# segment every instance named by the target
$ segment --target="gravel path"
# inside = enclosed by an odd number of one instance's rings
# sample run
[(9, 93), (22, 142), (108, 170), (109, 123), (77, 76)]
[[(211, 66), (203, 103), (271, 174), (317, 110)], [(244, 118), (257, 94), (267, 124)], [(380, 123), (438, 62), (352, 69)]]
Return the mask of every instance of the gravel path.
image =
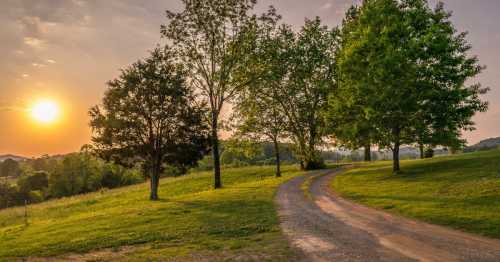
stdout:
[[(414, 221), (362, 206), (341, 198), (329, 190), (328, 185), (332, 178), (341, 171), (320, 171), (290, 180), (279, 188), (276, 200), (279, 207), (279, 214), (282, 221), (281, 225), (300, 261), (453, 261), (500, 261), (500, 241), (481, 237), (437, 226)], [(309, 190), (310, 197), (306, 196), (300, 186), (308, 179), (312, 179)]]

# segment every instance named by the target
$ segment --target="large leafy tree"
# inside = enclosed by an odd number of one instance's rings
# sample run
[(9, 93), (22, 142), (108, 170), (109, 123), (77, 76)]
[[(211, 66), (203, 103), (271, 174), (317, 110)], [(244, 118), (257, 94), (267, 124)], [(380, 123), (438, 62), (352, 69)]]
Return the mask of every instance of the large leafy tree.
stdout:
[(424, 145), (435, 146), (439, 145), (449, 147), (453, 149), (462, 147), (466, 141), (460, 138), (462, 130), (474, 130), (474, 125), (470, 118), (478, 111), (483, 111), (487, 110), (487, 103), (480, 100), (479, 95), (483, 94), (489, 90), (477, 83), (467, 86), (467, 81), (481, 72), (484, 67), (480, 66), (476, 57), (467, 56), (471, 47), (466, 40), (467, 33), (458, 33), (450, 21), (451, 13), (445, 10), (443, 3), (439, 3), (433, 11), (429, 9), (426, 1), (419, 1), (408, 1), (404, 3), (403, 7), (408, 9), (409, 16), (415, 17), (415, 24), (426, 25), (426, 30), (421, 31), (421, 47), (417, 49), (419, 67), (416, 84), (424, 94), (419, 110), (414, 116), (416, 121), (413, 132), (422, 153)]
[(273, 22), (279, 18), (271, 7), (269, 12), (259, 17), (250, 13), (256, 4), (256, 0), (183, 0), (184, 8), (181, 12), (166, 11), (169, 21), (167, 25), (162, 26), (162, 36), (171, 41), (176, 50), (179, 57), (188, 69), (188, 79), (191, 85), (196, 87), (201, 99), (209, 105), (210, 109), (208, 120), (211, 128), (212, 148), (214, 163), (214, 187), (219, 189), (222, 185), (220, 172), (219, 138), (220, 116), (224, 106), (229, 102), (246, 86), (259, 78), (259, 74), (249, 73), (245, 70), (249, 58), (255, 47), (255, 32), (259, 24)]
[(239, 95), (233, 107), (233, 119), (235, 120), (234, 127), (236, 127), (236, 136), (250, 137), (254, 141), (273, 142), (276, 164), (276, 177), (281, 177), (280, 158), (280, 140), (286, 138), (286, 122), (282, 120), (285, 118), (283, 112), (272, 96), (266, 94), (266, 87), (259, 84), (265, 84), (265, 80), (249, 87)]
[(322, 167), (322, 162), (316, 147), (322, 143), (325, 132), (325, 121), (320, 112), (326, 107), (328, 94), (335, 84), (335, 53), (337, 46), (337, 30), (331, 30), (321, 24), (320, 18), (312, 20), (306, 20), (305, 24), (298, 33), (294, 33), (289, 27), (285, 26), (280, 27), (274, 37), (271, 37), (264, 56), (264, 64), (270, 64), (267, 86), (264, 92), (273, 99), (272, 105), (276, 105), (280, 110), (286, 125), (286, 130), (295, 145), (297, 154), (303, 169), (312, 169)]
[(98, 153), (106, 159), (111, 159), (125, 165), (135, 165), (139, 162), (151, 181), (151, 200), (159, 199), (157, 193), (160, 175), (166, 164), (184, 169), (195, 164), (208, 151), (209, 141), (208, 128), (202, 119), (206, 111), (204, 107), (196, 105), (192, 90), (186, 85), (186, 70), (175, 61), (175, 56), (167, 47), (165, 50), (155, 49), (148, 58), (137, 62), (123, 71), (118, 78), (108, 83), (109, 88), (106, 93), (101, 106), (95, 106), (90, 111), (91, 120), (90, 124), (94, 133), (92, 140)]
[(342, 46), (338, 56), (339, 88), (351, 97), (351, 101), (362, 105), (363, 117), (373, 124), (377, 134), (377, 144), (382, 147), (389, 147), (393, 152), (393, 172), (399, 172), (399, 148), (401, 144), (410, 144), (419, 142), (417, 138), (422, 133), (430, 134), (436, 144), (448, 141), (457, 141), (460, 131), (472, 128), (473, 123), (470, 119), (476, 111), (485, 111), (488, 105), (479, 99), (481, 94), (487, 91), (476, 84), (468, 86), (467, 81), (482, 71), (482, 67), (477, 62), (477, 58), (469, 56), (470, 45), (465, 40), (466, 33), (458, 33), (449, 19), (451, 14), (444, 11), (442, 3), (434, 9), (430, 9), (426, 0), (366, 0), (360, 8), (358, 16), (349, 33), (342, 36)]
[[(340, 77), (335, 88), (333, 88), (328, 101), (329, 104), (324, 113), (326, 119), (328, 132), (330, 134), (336, 145), (354, 150), (359, 148), (364, 147), (364, 161), (371, 161), (371, 146), (376, 140), (377, 133), (374, 125), (367, 116), (365, 101), (364, 97), (360, 95), (352, 95), (351, 89), (347, 88)], [(337, 52), (342, 52), (345, 45), (351, 44), (348, 42), (351, 33), (355, 30), (358, 22), (359, 12), (360, 8), (356, 6), (352, 6), (347, 11), (340, 30), (339, 45)]]

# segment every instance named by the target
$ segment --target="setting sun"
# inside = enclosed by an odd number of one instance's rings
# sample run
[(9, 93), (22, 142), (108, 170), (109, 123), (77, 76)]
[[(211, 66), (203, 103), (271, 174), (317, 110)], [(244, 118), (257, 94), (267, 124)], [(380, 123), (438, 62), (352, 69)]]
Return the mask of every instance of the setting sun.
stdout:
[(40, 100), (33, 105), (31, 109), (31, 115), (36, 122), (44, 123), (46, 124), (55, 122), (58, 118), (60, 114), (60, 110), (58, 105), (56, 102), (49, 100)]

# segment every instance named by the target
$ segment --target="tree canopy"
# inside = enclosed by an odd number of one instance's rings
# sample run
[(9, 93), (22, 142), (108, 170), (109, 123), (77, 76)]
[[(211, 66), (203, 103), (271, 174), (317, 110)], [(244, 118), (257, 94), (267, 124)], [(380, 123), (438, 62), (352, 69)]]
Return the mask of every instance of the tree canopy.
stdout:
[(95, 106), (90, 111), (91, 120), (90, 124), (94, 133), (92, 140), (96, 151), (103, 157), (131, 167), (139, 162), (144, 170), (151, 180), (151, 200), (158, 199), (157, 191), (160, 175), (167, 164), (184, 170), (188, 167), (192, 166), (207, 153), (209, 144), (208, 128), (203, 119), (206, 109), (202, 106), (197, 105), (193, 92), (186, 84), (186, 71), (182, 65), (176, 63), (176, 56), (167, 48), (163, 50), (155, 49), (147, 59), (138, 61), (131, 66), (123, 70), (121, 75), (108, 83), (109, 88), (106, 92), (101, 106)]
[(210, 110), (207, 120), (211, 128), (211, 141), (214, 164), (214, 187), (219, 189), (222, 185), (220, 170), (219, 136), (220, 115), (224, 105), (231, 101), (243, 88), (257, 79), (259, 75), (245, 70), (249, 57), (254, 52), (255, 44), (255, 33), (260, 24), (273, 23), (279, 19), (272, 8), (265, 14), (259, 17), (251, 13), (257, 0), (183, 0), (184, 8), (181, 12), (167, 11), (168, 24), (162, 26), (161, 32), (164, 37), (171, 41), (178, 57), (186, 67), (190, 85), (196, 87), (199, 98), (209, 105)]
[(387, 147), (393, 150), (394, 172), (399, 171), (399, 148), (401, 144), (423, 143), (423, 139), (434, 145), (448, 145), (457, 141), (461, 131), (470, 129), (473, 125), (471, 118), (475, 112), (486, 110), (487, 104), (478, 97), (487, 91), (478, 84), (467, 85), (469, 79), (480, 73), (483, 67), (478, 64), (477, 58), (469, 55), (470, 46), (466, 40), (466, 33), (458, 33), (449, 19), (451, 14), (445, 11), (442, 4), (431, 10), (426, 0), (366, 0), (354, 13), (347, 25), (338, 54), (338, 97), (331, 98), (336, 102), (340, 103), (339, 107), (357, 113), (355, 125), (364, 123), (376, 133), (374, 143), (381, 147)]
[[(266, 125), (266, 129), (261, 129), (262, 134), (279, 125), (282, 133), (286, 133), (286, 137), (294, 143), (297, 155), (303, 169), (314, 169), (322, 166), (322, 162), (316, 147), (322, 143), (325, 132), (325, 122), (320, 112), (326, 107), (328, 95), (335, 83), (335, 56), (337, 31), (322, 25), (320, 19), (311, 20), (306, 20), (304, 25), (299, 32), (295, 32), (287, 25), (273, 25), (260, 32), (257, 43), (257, 51), (249, 67), (253, 70), (264, 72), (256, 85), (250, 87), (249, 96), (246, 103), (252, 105), (256, 103), (260, 104), (261, 108), (256, 107), (244, 108), (242, 117), (253, 120), (247, 116), (253, 110), (261, 110), (259, 117), (253, 119), (259, 121), (259, 125)], [(274, 118), (278, 120), (274, 125), (268, 121)]]

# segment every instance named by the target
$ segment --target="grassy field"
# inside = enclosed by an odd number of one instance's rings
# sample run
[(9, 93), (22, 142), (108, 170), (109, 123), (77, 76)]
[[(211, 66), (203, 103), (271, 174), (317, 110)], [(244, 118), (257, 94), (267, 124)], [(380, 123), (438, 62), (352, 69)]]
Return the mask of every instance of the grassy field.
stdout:
[(403, 173), (395, 175), (391, 173), (391, 162), (379, 162), (352, 169), (341, 175), (336, 177), (332, 183), (333, 188), (342, 195), (366, 205), (428, 222), (452, 227), (461, 230), (496, 238), (500, 238), (500, 150), (465, 154), (424, 160), (404, 161), (402, 165)]
[(73, 256), (90, 252), (107, 260), (114, 258), (119, 260), (121, 255), (126, 256), (127, 260), (163, 260), (167, 258), (192, 258), (209, 256), (232, 259), (246, 256), (266, 260), (286, 260), (288, 253), (288, 246), (280, 230), (273, 199), (277, 186), (284, 181), (302, 173), (294, 167), (286, 166), (283, 171), (283, 178), (278, 179), (273, 177), (274, 171), (273, 167), (254, 167), (224, 170), (223, 175), (224, 189), (215, 191), (211, 189), (212, 177), (210, 172), (198, 173), (179, 178), (162, 179), (160, 189), (160, 201), (154, 202), (148, 201), (148, 185), (144, 184), (113, 190), (51, 201), (29, 207), (29, 224), (24, 224), (24, 208), (14, 208), (0, 211), (0, 260), (9, 260), (15, 257), (27, 257), (36, 258), (50, 256), (63, 258), (69, 254)]

